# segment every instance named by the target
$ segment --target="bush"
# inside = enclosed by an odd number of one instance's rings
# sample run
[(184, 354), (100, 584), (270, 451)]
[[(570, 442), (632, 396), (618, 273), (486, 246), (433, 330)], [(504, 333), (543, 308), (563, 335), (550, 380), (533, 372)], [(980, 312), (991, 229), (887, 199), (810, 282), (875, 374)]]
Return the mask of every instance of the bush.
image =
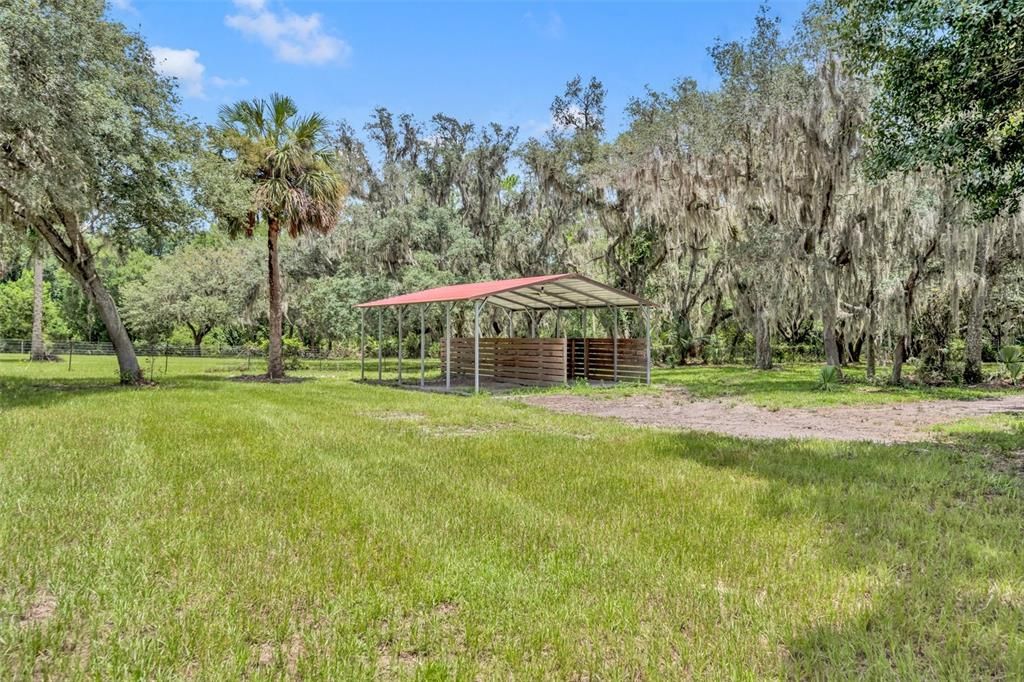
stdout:
[(1002, 368), (1004, 376), (1009, 379), (1015, 386), (1024, 370), (1024, 351), (1020, 346), (1012, 345), (1008, 345), (999, 349), (998, 356), (998, 360)]
[(839, 387), (840, 381), (840, 375), (839, 368), (827, 365), (820, 368), (818, 388), (829, 393)]
[[(286, 370), (298, 370), (302, 369), (302, 358), (304, 351), (303, 343), (298, 339), (291, 337), (285, 337), (282, 341), (282, 352), (284, 364)], [(269, 349), (269, 341), (264, 341), (261, 345), (261, 350), (265, 355)]]

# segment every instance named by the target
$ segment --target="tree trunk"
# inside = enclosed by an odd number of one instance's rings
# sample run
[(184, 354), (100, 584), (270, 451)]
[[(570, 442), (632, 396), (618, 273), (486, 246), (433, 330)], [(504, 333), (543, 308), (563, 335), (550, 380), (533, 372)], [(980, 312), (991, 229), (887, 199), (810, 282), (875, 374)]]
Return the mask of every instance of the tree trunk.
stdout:
[(113, 345), (118, 362), (120, 380), (122, 384), (140, 384), (144, 382), (143, 374), (138, 362), (134, 347), (117, 309), (115, 302), (93, 269), (90, 262), (87, 269), (93, 272), (83, 286), (84, 291), (104, 325)]
[(739, 342), (745, 335), (745, 331), (738, 325), (730, 345), (730, 349), (726, 360), (731, 363), (735, 361), (736, 351)]
[(868, 313), (868, 319), (866, 337), (866, 379), (873, 380), (876, 375), (876, 347), (877, 313), (875, 307), (875, 286), (874, 279), (872, 279), (867, 301)]
[(44, 361), (48, 359), (43, 334), (43, 304), (44, 282), (43, 257), (41, 251), (42, 245), (38, 244), (34, 247), (33, 260), (33, 316), (30, 361)]
[(827, 365), (836, 368), (837, 374), (841, 377), (841, 370), (842, 360), (836, 335), (836, 311), (837, 303), (835, 294), (829, 285), (827, 276), (822, 272), (813, 278), (818, 288), (818, 293), (823, 335), (823, 348)]
[(210, 329), (205, 326), (195, 327), (190, 323), (186, 323), (186, 325), (189, 329), (193, 338), (194, 353), (195, 357), (201, 357), (201, 345), (206, 335), (209, 333)]
[(980, 383), (983, 379), (982, 364), (982, 325), (987, 294), (987, 283), (981, 279), (976, 285), (972, 300), (971, 310), (969, 316), (965, 344), (965, 362), (963, 376), (965, 383), (972, 384)]
[(866, 339), (866, 367), (865, 372), (867, 380), (873, 380), (876, 375), (876, 343), (873, 329)]
[(272, 219), (268, 221), (268, 270), (269, 298), (268, 375), (269, 379), (279, 379), (284, 377), (284, 367), (282, 353), (282, 280), (279, 262), (278, 244), (280, 231), (279, 221)]
[(903, 328), (901, 334), (897, 337), (894, 352), (894, 359), (890, 381), (891, 385), (900, 385), (902, 381), (902, 367), (910, 353), (912, 314), (912, 310), (916, 277), (905, 285), (903, 297), (904, 308), (903, 313)]
[(835, 328), (835, 312), (832, 306), (827, 303), (822, 307), (823, 329), (823, 342), (826, 364), (836, 368), (841, 373), (841, 367), (842, 363)]
[(81, 231), (77, 215), (70, 211), (62, 213), (61, 219), (66, 237), (58, 232), (56, 227), (42, 221), (34, 221), (30, 224), (47, 242), (61, 265), (76, 282), (102, 322), (113, 347), (118, 361), (120, 382), (129, 385), (140, 384), (145, 381), (131, 340), (120, 316), (115, 303), (99, 276), (95, 268), (93, 255)]
[(894, 385), (900, 385), (902, 378), (902, 366), (910, 353), (913, 307), (915, 292), (920, 279), (925, 276), (925, 268), (929, 259), (936, 251), (938, 247), (938, 237), (933, 237), (923, 250), (914, 259), (914, 266), (903, 284), (903, 326), (900, 336), (897, 337), (894, 355), (894, 361), (890, 382)]
[(856, 342), (847, 342), (847, 348), (846, 355), (851, 363), (859, 363), (865, 340), (865, 336), (862, 334), (857, 337)]
[(965, 362), (963, 376), (965, 383), (972, 384), (980, 383), (983, 379), (982, 366), (982, 329), (988, 293), (988, 231), (987, 226), (981, 229), (978, 236), (975, 264), (975, 273), (976, 279), (965, 337)]
[(679, 365), (685, 366), (691, 346), (688, 340), (692, 340), (692, 330), (688, 319), (680, 312), (674, 310), (673, 315), (676, 321), (675, 325), (676, 331), (676, 344), (679, 362)]
[(756, 348), (755, 361), (756, 369), (767, 370), (772, 368), (771, 327), (768, 317), (767, 310), (762, 306), (758, 306), (755, 312), (755, 344)]
[(890, 380), (890, 384), (895, 385), (900, 385), (902, 381), (902, 369), (907, 353), (907, 348), (909, 341), (907, 334), (903, 334), (898, 337), (895, 345), (893, 365)]

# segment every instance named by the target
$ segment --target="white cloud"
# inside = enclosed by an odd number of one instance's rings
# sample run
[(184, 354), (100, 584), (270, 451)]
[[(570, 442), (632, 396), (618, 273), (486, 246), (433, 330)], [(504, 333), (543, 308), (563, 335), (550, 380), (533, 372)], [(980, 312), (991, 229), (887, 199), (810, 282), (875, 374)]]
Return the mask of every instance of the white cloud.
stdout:
[(226, 25), (239, 31), (244, 35), (257, 40), (274, 51), (276, 58), (287, 63), (321, 65), (331, 63), (345, 63), (352, 52), (351, 46), (345, 41), (327, 32), (323, 26), (321, 14), (298, 15), (286, 9), (275, 11), (268, 8), (266, 0), (235, 0), (235, 5), (241, 12), (224, 17)]
[(248, 84), (248, 80), (244, 77), (235, 79), (225, 78), (218, 76), (212, 76), (209, 80), (209, 84), (217, 88), (240, 87)]
[(176, 49), (165, 47), (155, 46), (151, 48), (157, 73), (177, 79), (186, 97), (204, 97), (203, 76), (206, 67), (199, 61), (200, 52), (192, 49)]
[(527, 12), (524, 17), (529, 26), (538, 34), (547, 39), (556, 40), (561, 38), (564, 32), (564, 24), (560, 15), (551, 9), (545, 16), (537, 16), (531, 11)]
[(135, 14), (137, 10), (133, 4), (132, 0), (110, 0), (110, 4), (114, 9)]

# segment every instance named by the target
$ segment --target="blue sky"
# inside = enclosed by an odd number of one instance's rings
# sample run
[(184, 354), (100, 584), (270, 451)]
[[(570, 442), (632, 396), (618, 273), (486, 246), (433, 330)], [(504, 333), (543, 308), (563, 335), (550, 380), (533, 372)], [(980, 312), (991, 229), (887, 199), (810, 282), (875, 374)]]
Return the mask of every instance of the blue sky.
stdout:
[[(110, 0), (110, 15), (145, 36), (162, 70), (177, 77), (185, 112), (205, 122), (213, 121), (221, 104), (278, 91), (291, 95), (303, 111), (319, 111), (332, 119), (345, 119), (360, 129), (376, 105), (411, 114), (424, 121), (440, 110), (463, 120), (521, 126), (520, 139), (541, 134), (550, 124), (549, 104), (573, 75), (598, 76), (607, 88), (608, 128), (617, 133), (626, 121), (623, 111), (630, 97), (642, 94), (646, 85), (664, 91), (679, 77), (692, 76), (704, 87), (717, 82), (706, 48), (717, 38), (732, 39), (748, 35), (759, 3), (740, 0), (639, 3), (595, 2), (318, 2), (295, 0)], [(798, 21), (805, 2), (776, 0), (770, 6), (789, 31)]]

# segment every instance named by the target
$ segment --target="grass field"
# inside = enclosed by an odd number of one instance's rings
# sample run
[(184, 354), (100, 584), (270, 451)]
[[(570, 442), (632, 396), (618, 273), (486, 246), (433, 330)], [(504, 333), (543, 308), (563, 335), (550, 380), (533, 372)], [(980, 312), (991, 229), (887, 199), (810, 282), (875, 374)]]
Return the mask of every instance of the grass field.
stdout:
[[(112, 358), (76, 358), (71, 372), (62, 364), (38, 366), (0, 355), (0, 667), (4, 677), (177, 678), (649, 679), (790, 677), (1019, 678), (1024, 675), (1024, 497), (1012, 455), (1024, 449), (1022, 421), (1009, 417), (951, 427), (956, 444), (889, 447), (838, 443), (758, 441), (640, 429), (609, 421), (548, 413), (508, 399), (431, 395), (355, 383), (353, 366), (303, 370), (304, 382), (276, 385), (232, 381), (238, 362), (172, 359), (155, 388), (117, 389)], [(656, 379), (778, 404), (813, 404), (813, 367), (762, 375), (739, 369), (696, 368), (657, 373)], [(850, 401), (930, 397), (848, 388)]]
[[(817, 390), (820, 365), (794, 362), (767, 372), (756, 372), (747, 367), (735, 366), (696, 366), (656, 370), (653, 374), (653, 380), (660, 383), (684, 386), (697, 397), (706, 398), (735, 397), (766, 407), (804, 407), (883, 404), (917, 400), (979, 398), (1002, 393), (999, 389), (977, 387), (947, 386), (934, 387), (911, 384), (897, 389), (885, 384), (888, 368), (878, 368), (878, 382), (872, 384), (866, 380), (863, 366), (852, 366), (844, 369), (845, 382), (828, 393)], [(995, 365), (985, 365), (986, 374), (995, 374), (999, 368)]]

